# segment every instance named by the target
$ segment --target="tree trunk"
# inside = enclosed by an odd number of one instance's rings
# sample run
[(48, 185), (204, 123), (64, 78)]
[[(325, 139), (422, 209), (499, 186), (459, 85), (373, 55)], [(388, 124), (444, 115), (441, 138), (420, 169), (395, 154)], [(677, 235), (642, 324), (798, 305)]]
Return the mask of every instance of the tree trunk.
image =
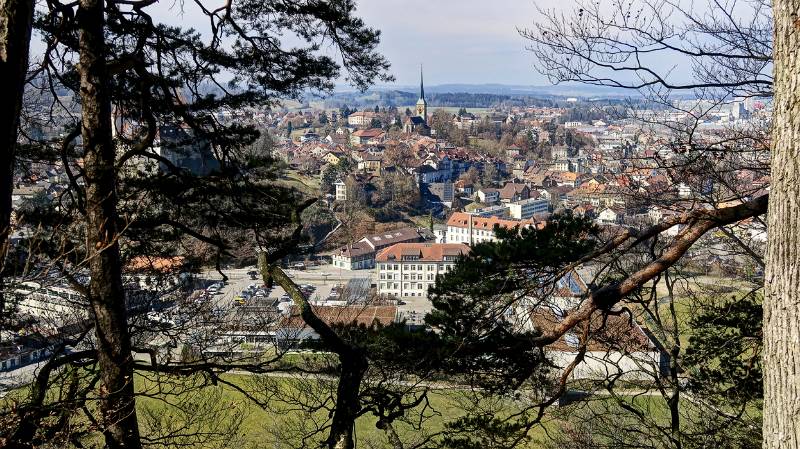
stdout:
[(766, 268), (763, 329), (764, 333), (763, 365), (764, 373), (763, 448), (768, 449), (800, 449), (800, 44), (800, 0), (775, 0), (773, 4), (774, 24), (774, 83), (775, 89), (771, 157), (771, 185), (768, 213), (768, 241), (766, 255)]
[(356, 348), (339, 354), (341, 370), (339, 375), (335, 410), (327, 443), (329, 449), (353, 449), (355, 445), (354, 434), (355, 423), (360, 410), (360, 387), (368, 366), (367, 360), (361, 351)]
[(104, 2), (100, 0), (81, 0), (78, 13), (80, 61), (80, 92), (82, 108), (82, 130), (86, 184), (87, 237), (90, 274), (89, 299), (96, 327), (98, 360), (101, 372), (101, 399), (100, 403), (106, 446), (110, 449), (141, 447), (135, 408), (131, 346), (128, 330), (118, 237), (118, 226), (115, 159), (116, 153), (112, 138), (109, 80), (106, 68), (104, 33)]
[(326, 346), (338, 355), (340, 363), (340, 371), (338, 380), (336, 402), (330, 430), (326, 443), (328, 449), (351, 449), (355, 447), (354, 433), (355, 423), (361, 410), (360, 399), (360, 388), (368, 367), (368, 360), (362, 349), (352, 345), (345, 341), (326, 323), (316, 315), (310, 303), (294, 282), (279, 268), (270, 264), (266, 253), (262, 251), (258, 256), (258, 266), (265, 283), (272, 280), (282, 287), (292, 299), (305, 323), (315, 331)]
[[(2, 285), (2, 264), (6, 256), (10, 223), (14, 165), (21, 107), (27, 66), (34, 5), (32, 0), (0, 0), (0, 86), (3, 86), (5, 100), (0, 108), (0, 285)], [(0, 287), (0, 323), (5, 316), (5, 300), (3, 289)]]

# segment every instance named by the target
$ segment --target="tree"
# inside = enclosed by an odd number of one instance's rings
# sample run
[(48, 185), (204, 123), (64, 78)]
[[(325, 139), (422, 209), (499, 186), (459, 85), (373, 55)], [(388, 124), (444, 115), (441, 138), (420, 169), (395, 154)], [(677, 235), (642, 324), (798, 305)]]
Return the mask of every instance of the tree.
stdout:
[[(182, 239), (193, 239), (213, 247), (217, 255), (217, 264), (240, 235), (229, 230), (248, 230), (263, 247), (299, 244), (299, 237), (285, 239), (280, 235), (311, 202), (292, 189), (279, 185), (270, 158), (242, 150), (259, 136), (253, 127), (218, 122), (216, 113), (223, 109), (268, 103), (279, 96), (296, 96), (304, 89), (330, 90), (344, 65), (350, 82), (362, 88), (377, 78), (384, 78), (388, 64), (375, 50), (380, 35), (353, 15), (354, 5), (348, 0), (308, 8), (299, 1), (275, 5), (256, 2), (235, 3), (214, 11), (197, 6), (210, 19), (211, 29), (205, 40), (199, 33), (157, 23), (146, 11), (152, 3), (135, 4), (85, 0), (69, 6), (49, 4), (35, 23), (49, 45), (42, 64), (51, 84), (81, 96), (80, 124), (75, 123), (55, 154), (65, 165), (71, 179), (64, 202), (47, 205), (28, 218), (29, 224), (49, 229), (29, 261), (37, 265), (49, 259), (88, 301), (95, 338), (82, 337), (92, 346), (84, 352), (64, 353), (66, 344), (57, 350), (36, 381), (30, 405), (19, 408), (19, 426), (9, 428), (13, 441), (25, 447), (37, 436), (33, 431), (58, 403), (43, 405), (50, 382), (61, 379), (51, 370), (66, 365), (84, 366), (99, 377), (66, 404), (85, 404), (88, 394), (99, 395), (100, 417), (93, 417), (90, 408), (83, 408), (111, 448), (141, 448), (133, 383), (135, 370), (185, 375), (202, 372), (211, 377), (238, 364), (188, 361), (174, 365), (151, 358), (150, 363), (136, 363), (132, 351), (146, 351), (134, 345), (133, 325), (127, 309), (136, 304), (122, 277), (127, 264), (139, 256), (181, 255)], [(301, 28), (307, 46), (276, 50), (271, 33), (295, 32)], [(342, 64), (316, 51), (316, 41), (334, 36)], [(234, 73), (228, 92), (215, 79), (221, 73)], [(198, 159), (203, 163), (202, 173), (183, 163)], [(113, 137), (112, 124), (120, 121), (128, 124)], [(83, 151), (77, 152), (71, 143), (81, 134)], [(189, 131), (176, 131), (173, 143), (168, 140), (170, 126)], [(206, 95), (208, 85), (220, 87), (222, 93)], [(162, 152), (156, 152), (152, 146), (160, 133)], [(69, 416), (59, 425), (69, 429)], [(88, 284), (80, 280), (88, 273)]]
[(800, 131), (800, 39), (797, 14), (800, 4), (796, 0), (780, 0), (773, 3), (774, 21), (774, 83), (775, 89), (773, 126), (771, 144), (771, 184), (769, 206), (767, 217), (769, 234), (766, 252), (766, 264), (764, 310), (764, 448), (800, 448), (800, 417), (796, 401), (798, 385), (796, 374), (800, 368), (800, 282), (799, 269), (795, 261), (800, 253), (800, 241), (794, 230), (800, 222), (800, 208), (795, 200), (800, 192), (800, 170), (798, 166), (798, 138)]
[(473, 185), (473, 186), (478, 184), (480, 180), (480, 174), (475, 166), (471, 166), (466, 172), (462, 173), (458, 180), (462, 180), (468, 184)]
[(500, 180), (500, 173), (494, 161), (490, 161), (485, 164), (483, 175), (483, 183), (490, 186), (493, 185)]
[[(714, 135), (694, 132), (696, 123), (713, 109), (738, 97), (771, 97), (773, 84), (769, 66), (772, 59), (772, 18), (769, 5), (763, 2), (748, 3), (748, 11), (734, 10), (732, 5), (712, 4), (710, 14), (700, 15), (669, 2), (606, 5), (597, 3), (580, 2), (570, 17), (554, 11), (544, 11), (533, 29), (523, 31), (540, 63), (540, 69), (555, 82), (573, 81), (640, 90), (651, 101), (666, 108), (673, 108), (686, 116), (686, 121), (667, 121), (640, 116), (632, 117), (647, 125), (662, 126), (669, 130), (670, 140), (665, 146), (679, 156), (669, 161), (652, 159), (649, 166), (667, 173), (670, 184), (692, 179), (714, 179), (719, 188), (703, 192), (699, 197), (714, 210), (679, 209), (680, 216), (634, 232), (623, 231), (611, 237), (599, 253), (589, 258), (618, 251), (625, 254), (645, 242), (661, 241), (656, 251), (645, 252), (631, 267), (624, 263), (622, 273), (604, 282), (598, 279), (579, 306), (565, 313), (557, 326), (537, 337), (539, 344), (547, 345), (599, 314), (616, 313), (649, 282), (660, 278), (695, 246), (700, 247), (704, 235), (715, 228), (731, 237), (731, 243), (758, 263), (764, 263), (760, 252), (732, 232), (744, 219), (760, 223), (768, 202), (779, 211), (787, 210), (787, 196), (776, 202), (747, 184), (727, 177), (728, 169), (747, 170), (756, 178), (769, 172), (769, 164), (764, 157), (771, 145), (773, 166), (776, 160), (776, 141), (796, 124), (790, 120), (778, 121), (770, 141), (768, 128), (736, 129)], [(770, 292), (765, 294), (765, 379), (769, 379), (771, 369), (776, 370), (774, 381), (765, 380), (765, 398), (764, 447), (794, 447), (792, 407), (782, 403), (782, 398), (790, 397), (793, 386), (786, 376), (792, 366), (775, 367), (768, 353), (771, 342), (789, 341), (795, 326), (784, 323), (770, 330)], [(650, 66), (639, 56), (642, 52), (688, 58), (697, 69), (691, 81), (679, 80), (669, 71)], [(796, 34), (777, 30), (788, 30), (790, 21), (776, 13), (776, 35), (786, 40), (787, 61), (796, 65)], [(669, 194), (635, 186), (630, 193), (636, 204), (667, 204)], [(794, 169), (787, 152), (794, 145), (786, 141), (777, 153), (786, 155), (781, 160), (782, 179), (793, 186)], [(781, 255), (767, 251), (767, 264), (771, 256), (780, 260), (793, 253), (793, 237), (786, 237), (784, 232), (781, 238)], [(687, 105), (673, 102), (670, 93), (684, 90), (705, 101)], [(767, 285), (768, 292), (774, 280), (796, 277), (788, 266), (777, 264)], [(776, 218), (769, 213), (771, 241), (779, 223), (791, 223), (794, 218), (791, 214)], [(669, 238), (661, 233), (678, 222), (686, 225), (677, 237)], [(741, 164), (743, 151), (759, 155), (753, 164)], [(779, 317), (794, 321), (795, 311), (782, 306)], [(735, 198), (738, 204), (716, 208), (720, 200)], [(769, 396), (768, 388), (781, 389), (781, 399)], [(783, 87), (788, 99), (795, 93), (787, 82)], [(797, 289), (785, 283), (780, 290), (793, 292)], [(784, 103), (780, 111), (791, 111), (792, 107)], [(778, 346), (784, 354), (793, 350), (785, 346)], [(777, 304), (787, 295), (774, 296)], [(780, 78), (781, 71), (776, 68), (776, 83)]]
[[(18, 134), (27, 67), (31, 32), (34, 9), (34, 2), (27, 0), (5, 0), (0, 3), (0, 66), (0, 81), (8, 92), (5, 103), (0, 109), (0, 246), (0, 284), (2, 284), (7, 248), (7, 241), (10, 230), (12, 209), (11, 203), (17, 148)], [(5, 292), (0, 289), (0, 326), (3, 326), (7, 316), (11, 311), (6, 309)]]

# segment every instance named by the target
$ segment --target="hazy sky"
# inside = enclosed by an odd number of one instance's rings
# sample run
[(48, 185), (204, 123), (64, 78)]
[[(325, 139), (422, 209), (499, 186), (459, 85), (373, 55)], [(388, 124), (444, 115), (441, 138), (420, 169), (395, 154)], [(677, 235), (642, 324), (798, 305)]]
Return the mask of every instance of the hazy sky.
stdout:
[[(534, 59), (525, 49), (525, 40), (517, 33), (517, 27), (525, 27), (532, 23), (537, 11), (533, 0), (359, 0), (358, 13), (371, 26), (382, 30), (381, 52), (392, 62), (392, 71), (399, 85), (418, 84), (420, 62), (424, 64), (426, 84), (458, 83), (482, 84), (487, 83), (546, 85), (546, 80), (533, 69)], [(539, 2), (540, 5), (555, 1)]]
[[(531, 85), (546, 85), (547, 81), (533, 69), (533, 56), (525, 50), (526, 41), (517, 33), (517, 28), (531, 25), (537, 13), (534, 1), (541, 6), (560, 5), (571, 0), (358, 0), (358, 14), (369, 26), (382, 30), (380, 50), (391, 62), (397, 85), (416, 85), (419, 81), (419, 63), (424, 64), (426, 85), (458, 83), (479, 84), (493, 83)], [(194, 27), (202, 32), (207, 28), (207, 19), (194, 7), (181, 12), (179, 0), (167, 0), (150, 6), (147, 10), (158, 20), (169, 24)], [(34, 40), (32, 44), (34, 53), (42, 52), (44, 45)], [(209, 0), (212, 5), (222, 0)]]

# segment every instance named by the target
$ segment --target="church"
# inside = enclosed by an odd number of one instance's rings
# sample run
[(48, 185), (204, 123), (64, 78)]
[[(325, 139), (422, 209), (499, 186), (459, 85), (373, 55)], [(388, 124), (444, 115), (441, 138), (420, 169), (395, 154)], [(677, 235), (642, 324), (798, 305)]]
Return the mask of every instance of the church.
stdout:
[(425, 98), (423, 74), (421, 66), (420, 71), (420, 97), (416, 104), (414, 115), (405, 119), (404, 124), (404, 132), (409, 133), (416, 133), (422, 135), (430, 135), (430, 128), (427, 122), (428, 115), (427, 110), (428, 106)]

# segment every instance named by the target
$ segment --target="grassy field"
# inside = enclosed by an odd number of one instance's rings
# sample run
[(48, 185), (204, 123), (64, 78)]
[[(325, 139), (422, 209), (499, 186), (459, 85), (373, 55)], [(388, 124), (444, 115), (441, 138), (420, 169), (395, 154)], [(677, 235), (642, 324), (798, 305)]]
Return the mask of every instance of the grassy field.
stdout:
[[(251, 376), (227, 375), (225, 380), (253, 394), (257, 400), (264, 400), (268, 407), (261, 407), (233, 387), (225, 385), (206, 387), (200, 393), (184, 391), (185, 384), (176, 383), (173, 391), (141, 377), (137, 377), (137, 390), (150, 396), (139, 399), (138, 405), (143, 431), (147, 434), (169, 434), (201, 432), (209, 435), (214, 432), (226, 433), (226, 445), (243, 449), (268, 448), (285, 449), (303, 447), (303, 434), (307, 436), (304, 447), (315, 447), (327, 434), (327, 430), (313, 436), (313, 430), (325, 423), (330, 404), (324, 404), (318, 411), (311, 413), (301, 410), (297, 403), (279, 401), (278, 397), (292, 397), (309, 405), (328, 395), (329, 385), (312, 386), (311, 382), (291, 379), (256, 379)], [(439, 390), (430, 392), (428, 405), (417, 407), (410, 415), (415, 422), (424, 416), (423, 431), (405, 422), (398, 421), (393, 425), (401, 439), (408, 442), (418, 441), (428, 434), (441, 431), (445, 423), (465, 414), (461, 405), (464, 393)], [(388, 448), (388, 441), (383, 431), (375, 427), (376, 418), (368, 413), (357, 420), (356, 429), (357, 447)], [(543, 428), (537, 427), (532, 430), (530, 447), (535, 448), (547, 437)], [(191, 415), (211, 415), (213, 419), (195, 418)], [(206, 441), (202, 446), (213, 447), (214, 441)]]
[(320, 178), (313, 176), (306, 176), (292, 170), (287, 170), (282, 182), (290, 187), (294, 187), (310, 196), (318, 196), (320, 192)]

